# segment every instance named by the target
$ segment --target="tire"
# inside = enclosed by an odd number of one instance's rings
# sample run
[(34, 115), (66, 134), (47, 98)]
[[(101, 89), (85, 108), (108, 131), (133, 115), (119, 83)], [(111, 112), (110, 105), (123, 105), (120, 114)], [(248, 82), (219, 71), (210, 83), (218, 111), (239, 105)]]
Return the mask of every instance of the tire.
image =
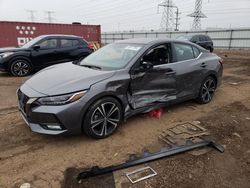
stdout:
[(83, 130), (85, 134), (93, 138), (97, 138), (100, 139), (105, 138), (109, 136), (114, 133), (117, 129), (122, 120), (122, 116), (123, 114), (121, 104), (115, 99), (111, 97), (108, 97), (100, 99), (92, 104), (88, 110), (87, 114), (85, 116), (83, 123)]
[(205, 104), (209, 103), (212, 99), (214, 95), (214, 93), (216, 89), (216, 80), (212, 77), (210, 76), (206, 78), (203, 82), (199, 92), (199, 97), (198, 95), (197, 101), (201, 104)]
[(22, 77), (26, 76), (30, 74), (32, 69), (31, 65), (27, 60), (23, 59), (16, 59), (10, 63), (10, 73), (14, 76)]

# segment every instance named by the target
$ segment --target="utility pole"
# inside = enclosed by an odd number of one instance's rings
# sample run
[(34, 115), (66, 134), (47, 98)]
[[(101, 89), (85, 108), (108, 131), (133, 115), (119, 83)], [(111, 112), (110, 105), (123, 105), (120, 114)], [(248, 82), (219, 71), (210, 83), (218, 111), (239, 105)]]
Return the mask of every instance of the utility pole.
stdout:
[(207, 16), (203, 13), (202, 12), (202, 0), (196, 0), (195, 3), (195, 8), (194, 12), (188, 15), (190, 17), (194, 17), (193, 25), (192, 26), (192, 30), (200, 30), (201, 28), (201, 18), (207, 18)]
[(164, 7), (164, 10), (162, 14), (161, 27), (163, 29), (167, 31), (170, 30), (172, 30), (174, 24), (173, 22), (174, 18), (173, 16), (173, 12), (172, 7), (173, 9), (173, 4), (172, 0), (164, 0), (164, 2), (159, 4), (158, 5), (158, 14), (159, 12), (159, 7)]
[(179, 22), (180, 18), (179, 17), (180, 12), (179, 14), (179, 8), (177, 6), (173, 6), (173, 8), (176, 8), (176, 18), (175, 27), (175, 31), (179, 31), (178, 26), (180, 25)]
[(35, 12), (37, 11), (31, 10), (27, 10), (27, 11), (30, 15), (29, 20), (30, 18), (31, 22), (34, 22), (35, 20)]
[(45, 13), (49, 16), (45, 19), (47, 19), (49, 23), (53, 23), (51, 22), (56, 19), (53, 17), (52, 18), (52, 14), (56, 13), (53, 11), (45, 11)]
[[(162, 17), (161, 26), (164, 26), (165, 23), (165, 27), (161, 27), (166, 30), (171, 30), (173, 25), (175, 26), (175, 31), (178, 31), (179, 21), (180, 20), (179, 15), (180, 13), (178, 7), (174, 5), (172, 1), (168, 0), (165, 0), (163, 3), (159, 4), (158, 5), (158, 14), (159, 12), (159, 7), (164, 7), (164, 11)], [(175, 11), (176, 16), (174, 19), (173, 12), (172, 8), (176, 8), (176, 13)], [(174, 24), (174, 20), (175, 18), (175, 22)]]

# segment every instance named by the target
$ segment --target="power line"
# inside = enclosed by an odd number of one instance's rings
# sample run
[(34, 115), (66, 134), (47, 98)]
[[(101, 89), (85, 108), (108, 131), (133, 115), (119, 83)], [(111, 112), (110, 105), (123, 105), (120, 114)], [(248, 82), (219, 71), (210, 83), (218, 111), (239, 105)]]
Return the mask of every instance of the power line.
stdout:
[(190, 17), (194, 17), (194, 19), (192, 29), (195, 30), (200, 30), (201, 28), (201, 18), (206, 18), (205, 14), (203, 13), (202, 12), (202, 0), (196, 0), (195, 3), (195, 8), (194, 12), (188, 15)]
[(35, 12), (37, 11), (32, 10), (28, 10), (26, 11), (30, 14), (29, 19), (32, 21), (30, 22), (34, 22), (36, 18), (35, 17)]
[(45, 13), (46, 13), (48, 17), (46, 18), (50, 24), (51, 22), (52, 24), (53, 20), (55, 20), (54, 16), (53, 18), (52, 15), (53, 14), (56, 12), (52, 11), (45, 11)]
[[(162, 29), (167, 31), (168, 30), (172, 30), (172, 29), (174, 25), (173, 7), (173, 3), (172, 0), (166, 0), (162, 3), (158, 4), (158, 8), (160, 7), (164, 7), (164, 10), (162, 14), (161, 25), (160, 25)], [(159, 9), (158, 10), (159, 12)]]

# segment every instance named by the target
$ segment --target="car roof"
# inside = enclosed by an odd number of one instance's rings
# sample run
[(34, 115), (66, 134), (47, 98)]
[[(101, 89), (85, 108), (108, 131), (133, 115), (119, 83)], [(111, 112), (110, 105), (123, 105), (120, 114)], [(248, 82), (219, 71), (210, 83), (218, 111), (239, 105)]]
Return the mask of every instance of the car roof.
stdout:
[(115, 43), (125, 43), (140, 44), (146, 44), (144, 45), (149, 44), (157, 43), (166, 42), (184, 42), (182, 41), (173, 39), (163, 38), (134, 38), (132, 39), (128, 39), (116, 41)]
[(192, 36), (190, 37), (197, 36), (201, 36), (199, 35), (205, 36), (209, 36), (205, 34), (196, 33), (198, 34), (191, 33), (193, 34), (189, 34), (179, 35), (182, 36)]
[(188, 41), (185, 41), (176, 39), (162, 38), (135, 38), (133, 39), (128, 39), (116, 41), (115, 43), (123, 43), (136, 44), (151, 45), (159, 43), (172, 42), (179, 42), (193, 45), (195, 44)]
[(74, 35), (69, 35), (55, 34), (51, 34), (47, 35), (42, 35), (39, 37), (47, 38), (48, 37), (52, 37), (65, 38), (82, 38), (82, 37)]

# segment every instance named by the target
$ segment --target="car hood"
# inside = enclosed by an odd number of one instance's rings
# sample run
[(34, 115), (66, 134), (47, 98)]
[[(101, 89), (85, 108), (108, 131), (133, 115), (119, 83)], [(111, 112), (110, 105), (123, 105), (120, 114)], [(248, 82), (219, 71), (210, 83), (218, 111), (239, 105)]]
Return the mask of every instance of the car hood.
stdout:
[(96, 70), (84, 67), (70, 63), (66, 63), (57, 65), (46, 68), (42, 70), (25, 82), (25, 86), (26, 85), (36, 91), (45, 95), (50, 95), (48, 96), (64, 94), (82, 90), (89, 89), (92, 85), (96, 83), (104, 80), (111, 77), (116, 72), (112, 71), (106, 71)]
[(23, 48), (0, 48), (0, 53), (9, 52), (14, 52), (26, 50)]

